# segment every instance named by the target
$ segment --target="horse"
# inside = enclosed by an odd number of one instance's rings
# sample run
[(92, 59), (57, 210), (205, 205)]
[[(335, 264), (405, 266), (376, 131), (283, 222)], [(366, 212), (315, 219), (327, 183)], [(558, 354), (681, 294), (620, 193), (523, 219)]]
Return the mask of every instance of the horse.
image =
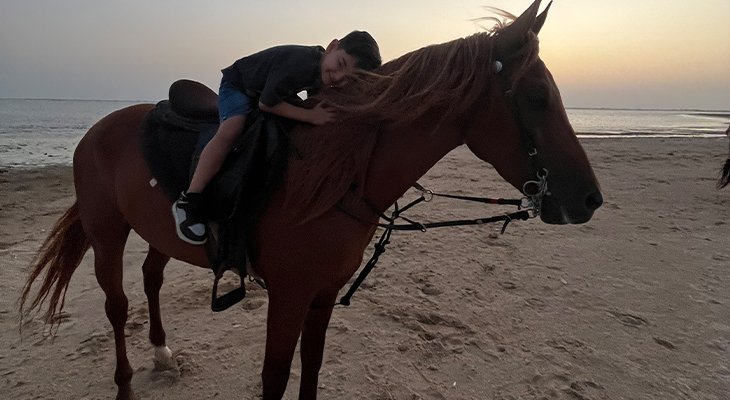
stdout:
[[(723, 166), (720, 172), (720, 176), (717, 183), (717, 189), (721, 189), (727, 186), (730, 181), (730, 149), (729, 152), (728, 157)], [(725, 133), (730, 140), (730, 127), (729, 125)]]
[[(368, 92), (370, 106), (360, 104), (338, 121), (324, 126), (299, 125), (289, 134), (300, 156), (291, 156), (285, 177), (255, 224), (255, 243), (250, 253), (252, 268), (266, 282), (268, 302), (265, 354), (261, 375), (263, 399), (280, 399), (285, 392), (296, 345), (301, 338), (301, 360), (300, 399), (316, 399), (327, 329), (338, 292), (360, 267), (364, 253), (376, 231), (380, 216), (448, 152), (463, 144), (514, 187), (537, 197), (540, 220), (550, 224), (576, 224), (588, 222), (603, 200), (595, 174), (569, 122), (557, 86), (538, 54), (538, 34), (545, 21), (549, 5), (538, 15), (540, 0), (536, 0), (523, 14), (484, 32), (416, 50), (383, 65), (376, 73), (385, 77), (382, 90), (370, 91), (357, 83), (338, 90), (325, 90), (318, 96), (322, 101), (342, 102), (341, 91), (352, 96)], [(113, 329), (116, 355), (115, 379), (118, 400), (137, 399), (130, 382), (134, 372), (127, 358), (124, 329), (128, 316), (128, 300), (123, 289), (123, 252), (131, 228), (150, 245), (142, 266), (144, 287), (149, 307), (149, 335), (158, 363), (174, 365), (161, 321), (159, 293), (166, 263), (173, 258), (208, 269), (210, 265), (204, 247), (190, 245), (178, 239), (170, 213), (171, 199), (149, 182), (154, 178), (140, 154), (140, 126), (154, 104), (137, 104), (112, 112), (93, 125), (78, 144), (73, 156), (73, 174), (76, 192), (76, 202), (59, 218), (36, 257), (21, 296), (21, 315), (27, 316), (47, 303), (46, 321), (53, 321), (61, 310), (72, 274), (89, 248), (93, 248), (95, 276), (105, 295), (105, 311)], [(28, 298), (36, 280), (41, 281), (36, 295)], [(538, 181), (542, 190), (528, 189)]]

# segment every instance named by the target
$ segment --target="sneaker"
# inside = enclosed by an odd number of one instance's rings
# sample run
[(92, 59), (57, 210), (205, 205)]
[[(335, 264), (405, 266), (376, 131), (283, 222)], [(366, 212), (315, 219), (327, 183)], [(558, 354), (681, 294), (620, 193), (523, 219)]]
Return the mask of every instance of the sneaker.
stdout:
[(183, 192), (177, 201), (172, 204), (172, 213), (174, 217), (177, 233), (180, 239), (188, 243), (195, 245), (203, 244), (207, 241), (206, 232), (206, 227), (204, 219), (200, 215), (200, 198), (201, 194), (197, 193), (187, 193)]

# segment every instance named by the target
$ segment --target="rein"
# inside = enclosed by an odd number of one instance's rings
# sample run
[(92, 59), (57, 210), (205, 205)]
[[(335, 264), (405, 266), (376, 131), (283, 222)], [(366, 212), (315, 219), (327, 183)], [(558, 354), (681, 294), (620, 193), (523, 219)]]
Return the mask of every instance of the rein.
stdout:
[[(507, 225), (514, 220), (526, 220), (539, 216), (543, 197), (550, 194), (547, 185), (548, 170), (539, 166), (537, 160), (538, 151), (535, 145), (533, 136), (521, 119), (518, 105), (514, 97), (513, 87), (514, 83), (503, 78), (499, 80), (505, 88), (504, 94), (517, 124), (522, 137), (523, 145), (529, 157), (531, 165), (536, 172), (537, 180), (527, 180), (523, 185), (522, 190), (525, 197), (518, 199), (509, 199), (466, 196), (437, 193), (425, 188), (417, 182), (412, 186), (422, 193), (420, 197), (401, 208), (395, 202), (393, 211), (389, 217), (379, 210), (366, 199), (362, 199), (369, 208), (388, 223), (373, 223), (365, 220), (349, 212), (342, 204), (338, 202), (338, 208), (352, 218), (364, 223), (371, 224), (385, 229), (374, 249), (373, 255), (361, 271), (347, 292), (335, 305), (349, 306), (353, 295), (359, 288), (364, 280), (378, 262), (380, 255), (385, 252), (385, 246), (390, 243), (390, 236), (394, 230), (413, 231), (418, 230), (424, 232), (431, 228), (476, 225), (480, 225), (490, 223), (503, 222), (501, 233), (505, 232)], [(401, 214), (418, 204), (431, 201), (435, 196), (465, 201), (477, 202), (486, 204), (509, 205), (517, 206), (518, 211), (506, 214), (483, 218), (423, 223), (409, 219)], [(499, 74), (503, 68), (503, 64), (499, 61), (495, 61), (492, 65), (494, 74)], [(395, 223), (400, 219), (407, 222), (400, 224)]]
[[(546, 173), (543, 177), (538, 173), (538, 180), (526, 182), (523, 188), (529, 185), (534, 185), (539, 188), (537, 193), (518, 199), (512, 199), (466, 196), (440, 193), (425, 188), (417, 182), (412, 186), (422, 194), (401, 209), (396, 202), (390, 216), (385, 215), (364, 198), (365, 203), (381, 218), (389, 223), (373, 223), (365, 220), (351, 213), (339, 203), (338, 208), (353, 219), (385, 229), (379, 241), (375, 244), (373, 254), (361, 271), (347, 292), (335, 305), (349, 306), (351, 303), (350, 299), (359, 288), (364, 280), (376, 265), (380, 257), (386, 250), (385, 246), (390, 243), (390, 237), (393, 231), (418, 231), (425, 232), (431, 228), (477, 225), (481, 225), (490, 223), (503, 222), (500, 233), (504, 233), (509, 223), (514, 220), (527, 220), (538, 216), (540, 201), (547, 190)], [(455, 220), (422, 223), (403, 216), (404, 212), (421, 203), (431, 201), (435, 196), (458, 200), (499, 205), (515, 205), (519, 211), (483, 218)], [(395, 223), (400, 219), (407, 222), (402, 224)]]
[[(519, 199), (510, 199), (466, 196), (438, 193), (424, 187), (417, 182), (412, 187), (421, 192), (420, 196), (403, 207), (399, 207), (397, 201), (394, 205), (394, 211), (389, 216), (380, 211), (366, 199), (362, 199), (370, 209), (381, 218), (389, 223), (371, 223), (351, 213), (340, 204), (339, 209), (352, 218), (362, 222), (390, 230), (403, 231), (413, 231), (418, 230), (424, 232), (431, 228), (476, 225), (504, 221), (501, 233), (505, 231), (508, 224), (514, 219), (526, 220), (540, 214), (533, 205), (534, 201), (527, 197)], [(484, 218), (455, 220), (423, 223), (415, 221), (402, 215), (407, 210), (423, 202), (430, 202), (434, 197), (441, 197), (465, 201), (477, 202), (485, 204), (506, 205), (512, 205), (517, 206), (519, 211), (511, 213)], [(407, 223), (397, 224), (397, 219), (405, 220)]]

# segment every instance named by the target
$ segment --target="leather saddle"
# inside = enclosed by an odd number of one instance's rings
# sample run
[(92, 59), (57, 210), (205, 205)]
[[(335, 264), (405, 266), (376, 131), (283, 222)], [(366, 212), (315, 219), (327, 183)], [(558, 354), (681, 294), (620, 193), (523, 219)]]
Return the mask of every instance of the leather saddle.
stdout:
[(218, 95), (212, 90), (199, 82), (183, 79), (175, 82), (169, 87), (169, 100), (171, 108), (176, 114), (196, 121), (218, 121)]
[[(246, 295), (243, 281), (246, 271), (248, 248), (253, 245), (253, 237), (250, 233), (273, 192), (282, 182), (290, 151), (289, 132), (295, 122), (255, 110), (247, 116), (246, 128), (216, 176), (207, 186), (203, 193), (204, 207), (210, 228), (207, 247), (208, 253), (216, 278), (213, 290), (212, 309), (219, 312), (241, 300)], [(189, 80), (179, 80), (172, 84), (169, 91), (169, 99), (159, 102), (148, 114), (142, 126), (142, 154), (156, 181), (171, 200), (175, 200), (187, 187), (202, 150), (218, 129), (217, 94), (203, 84)], [(241, 287), (219, 298), (216, 294), (218, 280), (227, 269), (236, 268), (241, 278)]]

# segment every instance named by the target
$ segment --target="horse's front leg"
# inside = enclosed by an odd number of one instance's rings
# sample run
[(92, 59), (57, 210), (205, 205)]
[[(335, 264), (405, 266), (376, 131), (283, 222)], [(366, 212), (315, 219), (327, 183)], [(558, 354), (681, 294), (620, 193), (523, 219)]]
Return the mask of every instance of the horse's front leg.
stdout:
[(319, 372), (322, 364), (326, 335), (326, 331), (329, 323), (338, 292), (338, 290), (332, 290), (318, 296), (312, 304), (307, 314), (302, 331), (300, 352), (301, 356), (302, 372), (299, 395), (299, 400), (305, 400), (316, 399), (317, 395), (318, 381)]
[(262, 373), (263, 393), (263, 400), (278, 400), (282, 398), (285, 392), (289, 377), (293, 356), (311, 300), (311, 296), (307, 296), (301, 292), (300, 288), (295, 288), (285, 285), (270, 284), (267, 279), (269, 299), (267, 322), (267, 332), (264, 365)]

